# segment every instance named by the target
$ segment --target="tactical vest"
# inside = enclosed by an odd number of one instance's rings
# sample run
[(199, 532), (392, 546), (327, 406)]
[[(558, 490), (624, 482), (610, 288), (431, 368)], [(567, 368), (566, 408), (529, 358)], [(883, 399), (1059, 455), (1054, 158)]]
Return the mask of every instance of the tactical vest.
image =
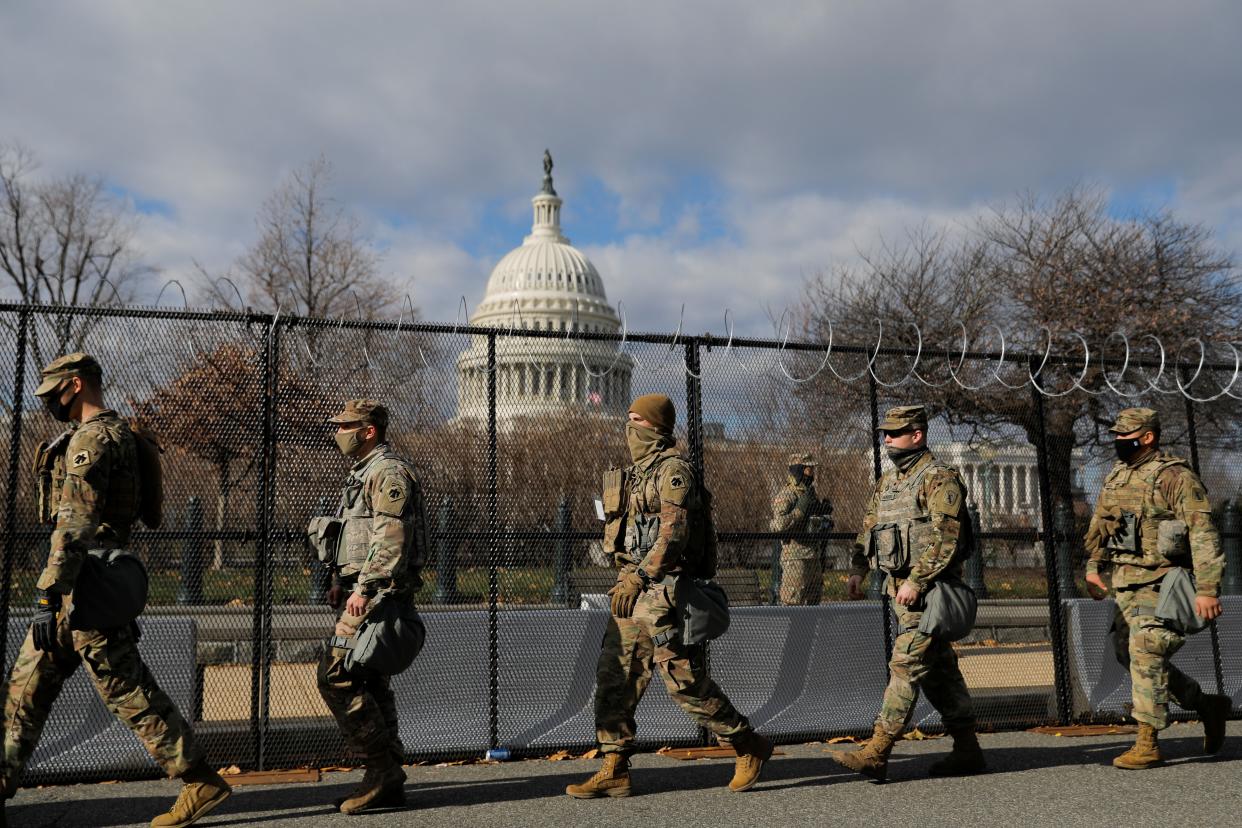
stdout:
[(406, 534), (402, 555), (408, 571), (416, 575), (421, 565), (420, 557), (426, 555), (427, 545), (425, 507), (419, 483), (411, 465), (386, 446), (372, 457), (363, 468), (351, 471), (342, 493), (338, 514), (344, 523), (338, 551), (338, 564), (341, 577), (351, 577), (360, 573), (366, 562), (370, 549), (374, 515), (373, 506), (364, 495), (366, 482), (379, 464), (396, 465), (409, 476), (412, 483), (412, 501), (406, 508), (411, 510), (405, 521), (409, 530)]
[[(799, 540), (787, 540), (782, 542), (782, 558), (792, 560), (808, 560), (818, 558), (819, 554), (818, 550), (807, 543)], [(808, 532), (810, 528), (811, 514), (818, 505), (819, 501), (813, 494), (812, 507), (799, 521), (789, 526), (785, 531), (794, 532)], [(789, 482), (785, 485), (784, 489), (792, 492), (797, 500), (810, 488), (807, 484)]]
[(1101, 492), (1097, 509), (1121, 515), (1117, 531), (1103, 541), (1102, 548), (1113, 563), (1152, 569), (1174, 566), (1192, 566), (1187, 525), (1170, 510), (1158, 505), (1155, 498), (1159, 476), (1168, 469), (1179, 467), (1189, 468), (1189, 464), (1182, 459), (1161, 452), (1134, 469), (1124, 463), (1117, 463), (1107, 477)]
[(661, 503), (657, 482), (657, 474), (660, 467), (666, 460), (681, 457), (673, 447), (660, 452), (657, 456), (645, 469), (633, 468), (629, 476), (626, 503), (627, 520), (625, 524), (624, 547), (628, 557), (635, 563), (639, 562), (654, 545), (659, 535)]
[(67, 478), (68, 449), (73, 437), (96, 432), (105, 433), (108, 451), (95, 460), (95, 464), (107, 464), (106, 474), (107, 486), (100, 494), (99, 523), (93, 543), (101, 548), (113, 548), (128, 544), (132, 525), (138, 519), (141, 496), (138, 462), (134, 436), (128, 424), (113, 412), (107, 412), (69, 431), (50, 444), (41, 444), (36, 452), (35, 461), (40, 493), (39, 516), (43, 522), (54, 524)]
[(931, 471), (956, 473), (951, 467), (939, 464), (933, 458), (916, 473), (901, 480), (893, 479), (881, 490), (876, 509), (876, 522), (870, 533), (871, 554), (875, 555), (878, 568), (887, 572), (902, 575), (912, 566), (914, 554), (922, 554), (930, 542), (933, 532), (930, 515), (919, 506), (918, 497), (924, 477)]

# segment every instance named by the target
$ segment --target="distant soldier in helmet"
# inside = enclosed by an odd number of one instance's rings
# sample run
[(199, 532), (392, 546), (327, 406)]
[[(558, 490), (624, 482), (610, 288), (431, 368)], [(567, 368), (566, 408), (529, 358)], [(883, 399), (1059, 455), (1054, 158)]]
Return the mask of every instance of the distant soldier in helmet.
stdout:
[[(772, 516), (769, 526), (771, 532), (804, 533), (823, 530), (823, 522), (832, 511), (831, 503), (818, 497), (815, 490), (816, 461), (812, 453), (790, 454), (788, 461), (786, 482), (772, 501)], [(821, 543), (792, 539), (782, 541), (780, 559), (781, 578), (779, 598), (782, 605), (813, 605), (821, 603), (823, 588), (823, 565)]]

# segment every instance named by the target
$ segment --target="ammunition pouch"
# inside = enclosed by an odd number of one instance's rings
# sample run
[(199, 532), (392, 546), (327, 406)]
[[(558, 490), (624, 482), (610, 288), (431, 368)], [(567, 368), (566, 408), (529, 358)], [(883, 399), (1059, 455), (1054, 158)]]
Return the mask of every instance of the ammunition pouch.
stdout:
[(1187, 524), (1180, 520), (1167, 520), (1159, 522), (1157, 533), (1157, 551), (1160, 556), (1170, 561), (1188, 558), (1191, 552), (1189, 544), (1189, 532)]
[(378, 675), (391, 676), (399, 674), (409, 667), (422, 649), (425, 641), (425, 627), (408, 596), (402, 593), (386, 593), (377, 599), (353, 636), (348, 638), (329, 637), (328, 645), (346, 650), (343, 667), (347, 673), (359, 677)]
[(1118, 519), (1116, 529), (1105, 539), (1104, 547), (1110, 551), (1133, 555), (1141, 555), (1142, 553), (1139, 529), (1140, 524), (1138, 517), (1135, 513), (1122, 510)]
[(319, 561), (336, 566), (342, 565), (341, 554), (342, 545), (341, 540), (344, 531), (345, 519), (326, 516), (317, 516), (312, 518), (308, 525), (307, 531), (308, 539)]
[(896, 572), (906, 569), (910, 564), (909, 550), (900, 524), (887, 524), (874, 526), (869, 537), (870, 547), (869, 554), (874, 555), (878, 568), (886, 572)]
[(625, 524), (625, 516), (627, 508), (627, 499), (628, 475), (624, 469), (611, 468), (603, 474), (602, 501), (605, 523), (603, 541), (603, 549), (612, 556), (621, 551), (617, 543), (622, 540), (622, 534)]
[(70, 628), (80, 630), (107, 630), (124, 627), (135, 621), (145, 608), (148, 596), (148, 577), (144, 566), (136, 556), (120, 549), (94, 549), (86, 554), (73, 591), (73, 607), (69, 617)]

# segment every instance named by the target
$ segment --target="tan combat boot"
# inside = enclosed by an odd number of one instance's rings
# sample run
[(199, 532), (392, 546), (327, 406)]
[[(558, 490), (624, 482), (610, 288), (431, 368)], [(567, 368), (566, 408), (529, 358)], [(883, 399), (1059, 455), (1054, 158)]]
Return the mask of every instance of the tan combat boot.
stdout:
[(969, 729), (949, 732), (954, 741), (952, 751), (946, 756), (932, 764), (929, 770), (929, 776), (957, 776), (978, 774), (986, 770), (986, 763), (974, 729)]
[(1138, 734), (1135, 744), (1127, 751), (1113, 760), (1113, 765), (1118, 768), (1127, 769), (1146, 769), (1160, 765), (1162, 761), (1158, 743), (1158, 734), (1153, 726), (1140, 722)]
[(1226, 725), (1232, 710), (1232, 701), (1229, 696), (1214, 694), (1202, 694), (1197, 710), (1204, 728), (1203, 751), (1208, 754), (1215, 754), (1220, 751), (1223, 746), (1226, 733)]
[(773, 754), (773, 746), (763, 735), (750, 731), (735, 738), (733, 744), (737, 757), (734, 774), (728, 786), (731, 791), (738, 792), (749, 790), (758, 781), (763, 765)]
[(176, 801), (168, 812), (157, 817), (150, 822), (151, 828), (182, 828), (190, 825), (207, 814), (232, 794), (232, 788), (218, 773), (205, 765), (201, 765), (187, 771), (181, 778), (184, 784)]
[(612, 752), (605, 754), (602, 768), (582, 784), (571, 784), (566, 787), (566, 794), (577, 799), (589, 799), (605, 797), (628, 797), (631, 793), (631, 787), (628, 758), (621, 753)]
[(886, 732), (878, 723), (874, 730), (872, 738), (859, 749), (851, 752), (835, 751), (829, 755), (833, 760), (852, 770), (879, 781), (885, 781), (887, 776), (887, 763), (897, 737)]
[(355, 814), (368, 809), (405, 806), (404, 786), (407, 779), (402, 765), (391, 761), (390, 757), (385, 757), (384, 761), (368, 762), (366, 772), (362, 781), (348, 796), (338, 802), (339, 811), (346, 814)]

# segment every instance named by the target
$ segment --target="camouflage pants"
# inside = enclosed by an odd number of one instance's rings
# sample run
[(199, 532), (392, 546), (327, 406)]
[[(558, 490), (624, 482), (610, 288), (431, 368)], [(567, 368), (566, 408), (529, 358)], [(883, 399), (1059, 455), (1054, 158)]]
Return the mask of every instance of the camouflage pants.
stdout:
[(652, 676), (653, 663), (658, 665), (670, 696), (701, 726), (710, 730), (723, 745), (752, 729), (746, 718), (741, 715), (707, 673), (704, 646), (686, 646), (677, 638), (658, 645), (654, 639), (674, 627), (673, 580), (654, 585), (640, 596), (631, 619), (611, 617), (603, 639), (597, 667), (597, 684), (595, 698), (595, 720), (601, 753), (618, 752), (628, 755), (635, 751), (635, 711)]
[[(1116, 590), (1118, 613), (1128, 631), (1128, 664), (1132, 683), (1133, 719), (1162, 731), (1168, 726), (1168, 704), (1171, 688), (1176, 688), (1174, 699), (1184, 706), (1198, 704), (1199, 686), (1171, 665), (1169, 661), (1185, 642), (1185, 636), (1170, 629), (1154, 616), (1159, 595), (1154, 584)], [(1115, 643), (1121, 637), (1115, 634)]]
[(811, 558), (788, 558), (781, 556), (781, 580), (779, 600), (782, 605), (790, 606), (805, 605), (817, 605), (822, 601), (823, 585), (823, 568), (818, 556)]
[[(921, 689), (931, 704), (940, 714), (945, 728), (950, 732), (974, 729), (975, 720), (971, 698), (960, 670), (956, 653), (950, 643), (917, 631), (923, 612), (891, 603), (901, 628), (894, 642), (889, 668), (890, 678), (876, 723), (893, 736), (900, 735), (906, 726)], [(889, 577), (887, 587), (890, 598), (896, 597), (894, 579)]]
[[(359, 677), (346, 673), (344, 665), (348, 650), (329, 646), (320, 661), (317, 677), (320, 694), (336, 720), (347, 745), (352, 752), (371, 761), (388, 758), (400, 765), (404, 760), (404, 748), (400, 740), (395, 697), (390, 688), (390, 677), (385, 675)], [(337, 634), (352, 638), (366, 616), (352, 616), (343, 610), (338, 620)], [(375, 606), (374, 599), (367, 608)]]
[(106, 631), (71, 630), (66, 617), (60, 618), (57, 646), (50, 653), (35, 649), (29, 630), (10, 673), (5, 709), (4, 751), (2, 773), (5, 797), (12, 796), (27, 761), (36, 748), (51, 709), (64, 684), (82, 663), (108, 709), (135, 732), (150, 754), (170, 777), (180, 776), (205, 758), (192, 730), (169, 697), (160, 688), (139, 653), (136, 640), (130, 627)]

